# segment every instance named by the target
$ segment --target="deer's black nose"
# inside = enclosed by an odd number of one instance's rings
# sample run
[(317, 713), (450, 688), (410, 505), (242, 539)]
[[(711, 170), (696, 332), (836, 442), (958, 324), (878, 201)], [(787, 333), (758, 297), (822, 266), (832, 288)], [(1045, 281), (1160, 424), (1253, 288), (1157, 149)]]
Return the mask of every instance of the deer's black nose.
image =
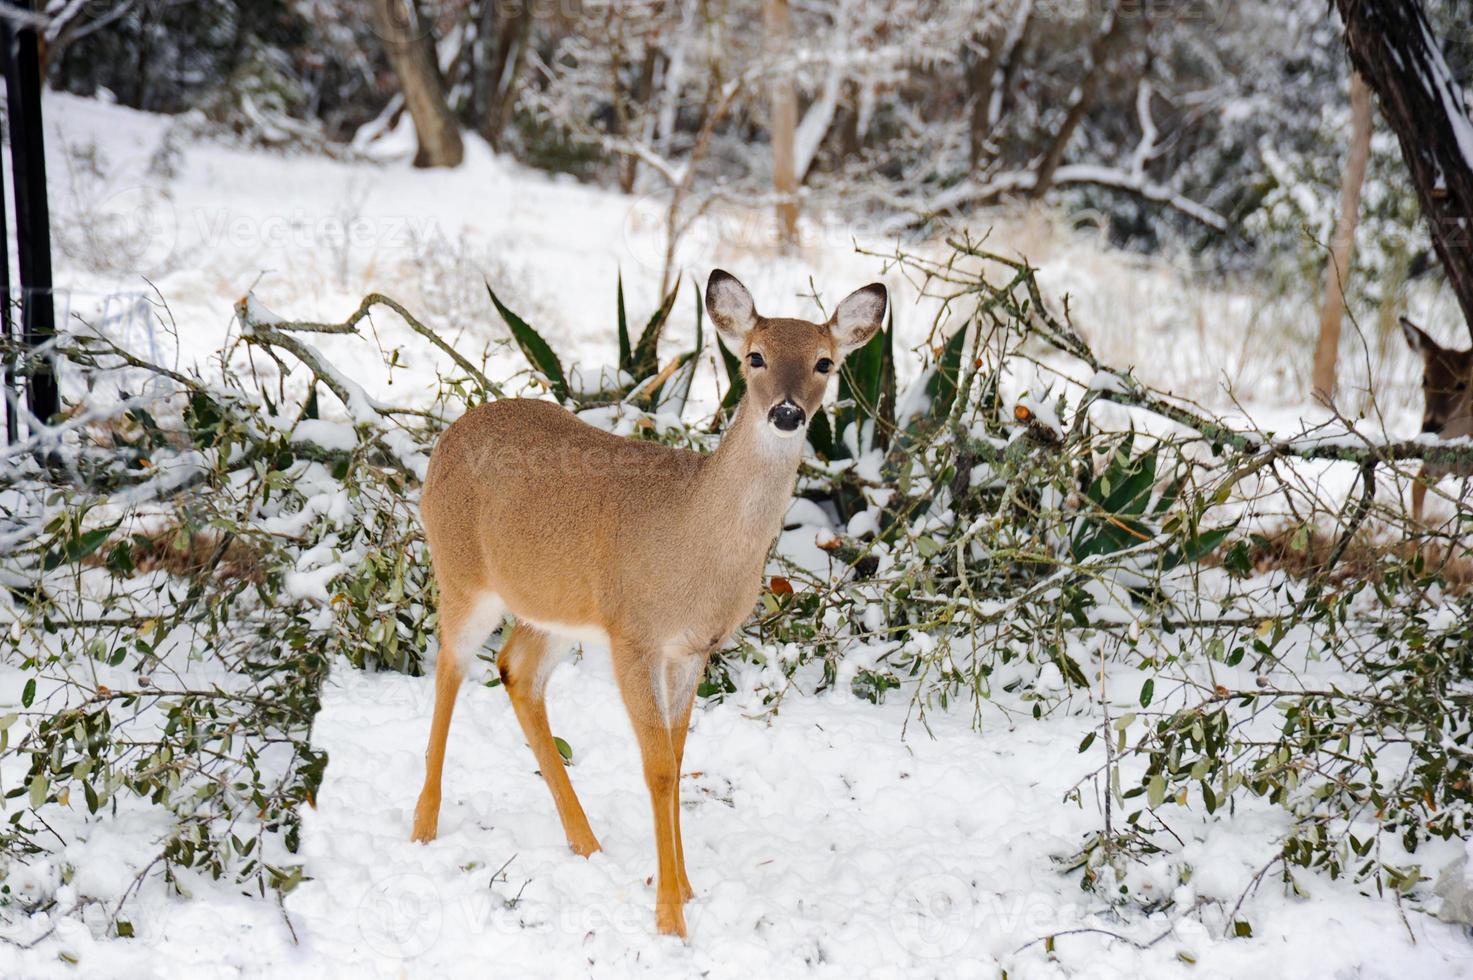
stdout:
[(769, 413), (769, 421), (777, 428), (783, 431), (794, 431), (805, 422), (805, 411), (790, 401), (783, 401), (772, 408)]
[(1437, 420), (1428, 418), (1423, 420), (1421, 432), (1426, 433), (1439, 433), (1443, 427)]

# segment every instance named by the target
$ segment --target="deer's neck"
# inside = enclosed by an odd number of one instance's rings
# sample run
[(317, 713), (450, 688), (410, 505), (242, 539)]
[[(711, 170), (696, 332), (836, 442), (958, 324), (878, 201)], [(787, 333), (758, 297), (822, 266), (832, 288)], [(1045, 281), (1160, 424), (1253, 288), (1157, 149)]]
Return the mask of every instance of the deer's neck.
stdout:
[(780, 529), (792, 495), (804, 443), (802, 433), (788, 439), (777, 436), (760, 413), (743, 401), (716, 451), (703, 462), (691, 503), (707, 513), (717, 526), (727, 530), (722, 536), (731, 545), (745, 550), (745, 544), (764, 553)]

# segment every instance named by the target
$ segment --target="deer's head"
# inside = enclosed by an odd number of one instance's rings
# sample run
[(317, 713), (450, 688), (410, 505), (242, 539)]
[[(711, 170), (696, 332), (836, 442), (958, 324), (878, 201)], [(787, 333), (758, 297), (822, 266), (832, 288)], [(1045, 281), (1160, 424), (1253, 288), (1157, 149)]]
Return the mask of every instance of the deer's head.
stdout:
[(777, 437), (799, 436), (820, 406), (829, 380), (849, 353), (866, 343), (881, 327), (887, 301), (886, 287), (876, 283), (860, 288), (841, 301), (828, 321), (820, 324), (793, 318), (769, 318), (758, 315), (749, 292), (735, 277), (719, 269), (712, 272), (706, 289), (706, 308), (726, 347), (741, 358), (749, 411), (759, 412)]
[(1473, 414), (1469, 388), (1473, 375), (1473, 350), (1454, 350), (1442, 347), (1406, 318), (1399, 319), (1408, 345), (1423, 357), (1423, 382), (1424, 406), (1422, 432), (1442, 434), (1451, 428), (1465, 428)]

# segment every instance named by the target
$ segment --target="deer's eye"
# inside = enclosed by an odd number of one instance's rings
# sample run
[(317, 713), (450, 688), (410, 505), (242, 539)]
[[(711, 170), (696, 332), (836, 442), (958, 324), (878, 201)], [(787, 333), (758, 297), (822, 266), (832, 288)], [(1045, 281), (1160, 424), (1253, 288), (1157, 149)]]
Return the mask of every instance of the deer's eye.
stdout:
[(818, 373), (825, 374), (829, 373), (833, 367), (833, 363), (831, 359), (827, 358), (821, 358), (816, 364), (815, 369)]
[(1468, 383), (1465, 381), (1458, 381), (1454, 386), (1454, 390), (1460, 392), (1466, 390), (1468, 387)]
[(761, 368), (765, 367), (765, 360), (761, 353), (753, 351), (748, 354), (749, 365), (754, 368)]

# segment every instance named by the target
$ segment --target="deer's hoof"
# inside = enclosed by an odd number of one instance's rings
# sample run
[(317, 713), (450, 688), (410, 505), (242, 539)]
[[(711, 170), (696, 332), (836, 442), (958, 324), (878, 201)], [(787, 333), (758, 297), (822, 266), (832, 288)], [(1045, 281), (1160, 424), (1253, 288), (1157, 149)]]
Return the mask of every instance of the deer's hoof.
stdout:
[(591, 833), (585, 838), (569, 839), (569, 847), (576, 855), (586, 858), (603, 849), (596, 838)]
[(657, 929), (660, 934), (677, 936), (683, 939), (688, 935), (682, 906), (678, 903), (657, 905)]
[(439, 800), (429, 801), (422, 799), (417, 806), (411, 838), (412, 842), (427, 843), (434, 841), (437, 837)]

